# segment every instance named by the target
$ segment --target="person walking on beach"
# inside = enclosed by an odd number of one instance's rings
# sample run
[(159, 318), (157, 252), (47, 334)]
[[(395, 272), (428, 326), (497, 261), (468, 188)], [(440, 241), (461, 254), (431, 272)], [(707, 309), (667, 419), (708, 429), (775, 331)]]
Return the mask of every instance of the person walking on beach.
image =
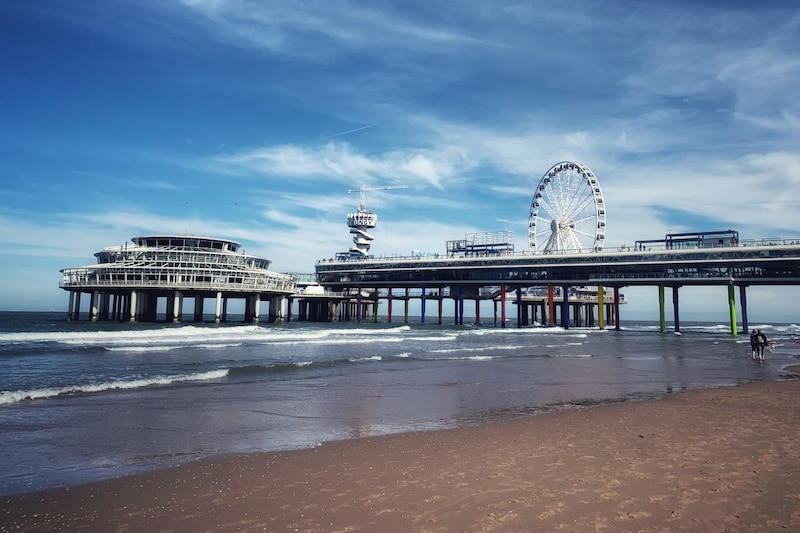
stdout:
[(765, 349), (769, 342), (766, 336), (762, 330), (757, 330), (758, 344), (759, 360), (764, 362), (765, 354)]
[(758, 334), (758, 330), (752, 330), (750, 337), (751, 351), (752, 359), (755, 360), (758, 358), (759, 347), (758, 346), (759, 341)]

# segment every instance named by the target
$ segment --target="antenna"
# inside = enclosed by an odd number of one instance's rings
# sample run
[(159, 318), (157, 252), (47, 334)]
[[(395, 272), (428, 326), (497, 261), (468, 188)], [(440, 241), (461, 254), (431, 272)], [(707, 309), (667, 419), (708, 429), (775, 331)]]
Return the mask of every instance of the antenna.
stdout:
[(361, 185), (359, 189), (349, 189), (348, 194), (355, 192), (359, 192), (360, 194), (358, 210), (361, 211), (366, 211), (365, 199), (365, 195), (366, 191), (378, 191), (382, 190), (405, 189), (409, 186), (402, 185), (394, 186), (390, 186), (368, 187), (365, 185)]

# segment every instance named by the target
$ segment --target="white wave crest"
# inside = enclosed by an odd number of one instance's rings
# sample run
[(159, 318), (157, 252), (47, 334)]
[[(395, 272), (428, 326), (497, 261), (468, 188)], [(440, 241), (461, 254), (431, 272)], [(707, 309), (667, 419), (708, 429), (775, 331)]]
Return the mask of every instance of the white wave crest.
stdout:
[(360, 362), (381, 361), (383, 360), (382, 356), (380, 356), (374, 355), (376, 356), (372, 356), (360, 358), (353, 358), (349, 359), (350, 362), (354, 362), (355, 363)]
[(96, 393), (108, 391), (137, 389), (155, 385), (167, 385), (178, 382), (195, 381), (203, 381), (222, 378), (228, 375), (228, 368), (205, 372), (171, 376), (155, 376), (141, 379), (125, 381), (114, 381), (91, 384), (87, 384), (22, 391), (0, 391), (0, 405), (16, 403), (29, 400), (44, 399), (63, 395)]

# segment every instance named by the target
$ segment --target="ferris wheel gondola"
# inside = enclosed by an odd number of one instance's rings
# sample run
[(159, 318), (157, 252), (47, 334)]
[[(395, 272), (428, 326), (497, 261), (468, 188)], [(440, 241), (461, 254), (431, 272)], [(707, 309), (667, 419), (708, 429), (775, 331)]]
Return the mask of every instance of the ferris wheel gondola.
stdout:
[(535, 253), (583, 253), (602, 250), (605, 237), (606, 216), (604, 200), (598, 179), (589, 168), (580, 163), (563, 161), (550, 168), (541, 179), (534, 193), (531, 204), (528, 231), (530, 249)]

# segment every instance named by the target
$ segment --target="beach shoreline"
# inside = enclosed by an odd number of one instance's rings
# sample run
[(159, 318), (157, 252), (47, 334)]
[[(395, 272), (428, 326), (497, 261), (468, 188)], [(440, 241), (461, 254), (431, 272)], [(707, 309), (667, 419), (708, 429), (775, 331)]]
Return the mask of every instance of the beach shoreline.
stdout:
[(98, 530), (139, 531), (522, 531), (776, 531), (800, 529), (800, 409), (797, 402), (800, 380), (758, 382), (670, 394), (659, 400), (607, 404), (464, 428), (382, 436), (326, 443), (311, 449), (214, 457), (173, 468), (81, 485), (3, 497), (0, 531)]

